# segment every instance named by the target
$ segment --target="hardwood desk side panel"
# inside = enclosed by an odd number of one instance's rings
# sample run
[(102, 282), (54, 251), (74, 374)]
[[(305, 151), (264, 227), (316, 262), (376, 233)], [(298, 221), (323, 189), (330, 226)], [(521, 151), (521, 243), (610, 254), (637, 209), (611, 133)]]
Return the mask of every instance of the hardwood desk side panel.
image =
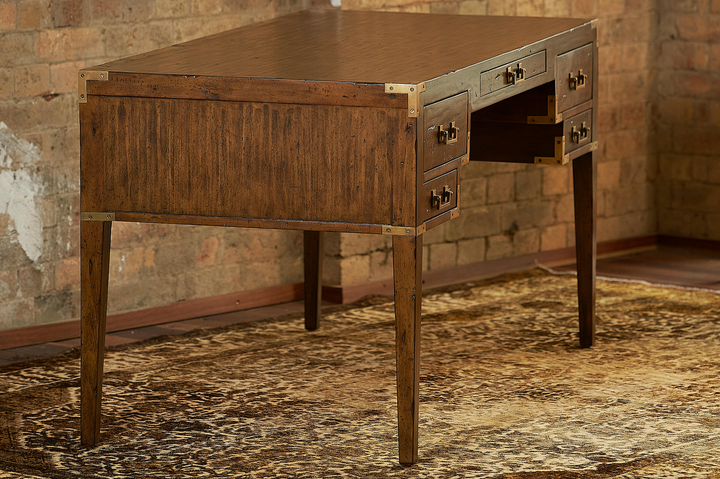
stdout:
[(118, 97), (105, 97), (102, 101), (104, 121), (105, 208), (109, 211), (143, 213), (379, 224), (413, 225), (411, 217), (393, 211), (394, 185), (398, 185), (398, 202), (409, 201), (402, 180), (414, 176), (415, 136), (414, 119), (408, 118), (406, 110), (267, 103), (246, 103)]

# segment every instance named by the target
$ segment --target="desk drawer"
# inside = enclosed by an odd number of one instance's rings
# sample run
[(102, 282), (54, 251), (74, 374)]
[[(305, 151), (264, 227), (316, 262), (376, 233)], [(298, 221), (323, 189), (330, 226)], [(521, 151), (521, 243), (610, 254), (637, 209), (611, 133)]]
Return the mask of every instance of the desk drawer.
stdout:
[(425, 221), (455, 208), (458, 200), (457, 195), (457, 169), (424, 183), (424, 188), (422, 202), (421, 221)]
[(491, 70), (481, 73), (481, 96), (486, 95), (517, 84), (521, 84), (523, 81), (545, 72), (546, 70), (546, 51), (544, 50), (514, 62), (506, 64)]
[(467, 91), (431, 104), (424, 107), (424, 131), (423, 135), (424, 149), (424, 172), (466, 154), (468, 145), (468, 108)]
[(591, 130), (592, 124), (592, 108), (572, 117), (564, 120), (565, 148), (565, 152), (568, 153), (581, 147), (591, 142), (592, 138)]
[(593, 57), (593, 44), (589, 44), (582, 47), (558, 56), (556, 66), (556, 74), (558, 81), (558, 111), (561, 112), (592, 99)]

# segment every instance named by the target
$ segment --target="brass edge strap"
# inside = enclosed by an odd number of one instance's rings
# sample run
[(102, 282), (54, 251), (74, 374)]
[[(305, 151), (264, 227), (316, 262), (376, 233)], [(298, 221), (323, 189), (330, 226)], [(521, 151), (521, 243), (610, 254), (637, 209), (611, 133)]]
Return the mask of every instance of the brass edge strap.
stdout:
[(534, 164), (550, 165), (555, 166), (560, 165), (564, 165), (569, 162), (569, 155), (565, 155), (565, 137), (555, 137), (555, 157), (534, 157)]
[(548, 95), (548, 116), (527, 116), (527, 124), (556, 124), (562, 121), (563, 117), (563, 113), (556, 113), (556, 95)]
[(422, 225), (417, 227), (399, 226), (383, 225), (382, 228), (382, 235), (405, 236), (417, 236), (422, 234), (426, 231), (426, 226)]
[(84, 70), (79, 72), (78, 81), (79, 79), (78, 88), (78, 99), (79, 103), (87, 103), (87, 80), (108, 81), (109, 74), (108, 71), (92, 71)]
[(81, 212), (81, 221), (115, 221), (115, 213), (99, 212)]
[(417, 84), (407, 84), (385, 83), (385, 93), (394, 94), (408, 94), (408, 116), (417, 118), (419, 115), (419, 109), (420, 103), (419, 98), (419, 94), (425, 91), (426, 87), (424, 82)]

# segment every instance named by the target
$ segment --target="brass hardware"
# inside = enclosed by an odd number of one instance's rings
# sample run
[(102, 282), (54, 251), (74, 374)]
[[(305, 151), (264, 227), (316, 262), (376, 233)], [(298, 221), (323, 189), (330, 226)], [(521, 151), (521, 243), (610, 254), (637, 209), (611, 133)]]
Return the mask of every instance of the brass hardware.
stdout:
[(583, 70), (580, 68), (577, 77), (573, 77), (572, 73), (569, 74), (569, 90), (577, 90), (585, 87), (587, 79), (587, 75), (583, 74)]
[(408, 113), (409, 117), (418, 117), (420, 104), (418, 95), (426, 90), (425, 83), (424, 82), (417, 84), (405, 84), (385, 83), (385, 93), (408, 94)]
[(548, 95), (548, 116), (528, 116), (527, 119), (528, 124), (556, 124), (562, 121), (563, 117), (562, 113), (556, 113), (556, 99), (555, 95)]
[(586, 122), (582, 122), (580, 128), (573, 126), (571, 130), (571, 137), (573, 143), (579, 143), (584, 140), (588, 139), (590, 136), (590, 128), (586, 126)]
[(458, 139), (458, 135), (460, 128), (455, 126), (456, 121), (451, 121), (448, 129), (445, 129), (443, 124), (439, 126), (438, 141), (442, 144), (444, 143), (449, 145), (457, 143)]
[(451, 204), (451, 198), (454, 193), (451, 189), (449, 185), (445, 185), (442, 190), (443, 191), (433, 190), (431, 192), (431, 203), (432, 207), (437, 207), (439, 210)]
[(534, 164), (549, 165), (563, 165), (569, 162), (569, 155), (565, 155), (565, 137), (555, 137), (555, 157), (534, 157)]
[(526, 69), (522, 67), (522, 62), (518, 62), (516, 71), (512, 71), (512, 67), (508, 67), (506, 71), (507, 77), (507, 83), (515, 85), (516, 84), (524, 81), (526, 76)]
[(466, 156), (461, 157), (461, 166), (468, 164), (470, 160), (469, 159), (469, 155), (464, 155)]
[(78, 95), (78, 99), (79, 103), (87, 103), (87, 80), (108, 81), (109, 74), (108, 71), (89, 71), (85, 70), (79, 72)]
[(423, 225), (416, 227), (396, 226), (386, 225), (382, 225), (382, 235), (405, 236), (418, 236), (422, 234), (426, 231), (426, 227), (427, 226)]
[(458, 217), (459, 215), (459, 208), (454, 208), (456, 209), (451, 210), (451, 219), (454, 219)]
[(81, 215), (81, 221), (115, 221), (115, 213), (99, 212), (82, 212)]

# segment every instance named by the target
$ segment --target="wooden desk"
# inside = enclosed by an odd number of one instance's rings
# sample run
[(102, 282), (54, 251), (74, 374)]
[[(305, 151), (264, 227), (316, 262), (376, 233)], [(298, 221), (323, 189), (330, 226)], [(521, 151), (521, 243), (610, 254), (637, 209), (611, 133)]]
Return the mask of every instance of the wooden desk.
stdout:
[(80, 71), (79, 93), (81, 133), (82, 443), (94, 446), (99, 440), (101, 395), (111, 227), (113, 221), (125, 221), (305, 230), (306, 329), (318, 328), (323, 230), (393, 235), (400, 463), (417, 462), (419, 389), (422, 245), (423, 233), (460, 214), (460, 168), (469, 161), (499, 161), (558, 165), (573, 160), (579, 299), (580, 345), (594, 344), (595, 243), (597, 76), (596, 28), (593, 22), (568, 19), (454, 16), (363, 12), (306, 11)]

